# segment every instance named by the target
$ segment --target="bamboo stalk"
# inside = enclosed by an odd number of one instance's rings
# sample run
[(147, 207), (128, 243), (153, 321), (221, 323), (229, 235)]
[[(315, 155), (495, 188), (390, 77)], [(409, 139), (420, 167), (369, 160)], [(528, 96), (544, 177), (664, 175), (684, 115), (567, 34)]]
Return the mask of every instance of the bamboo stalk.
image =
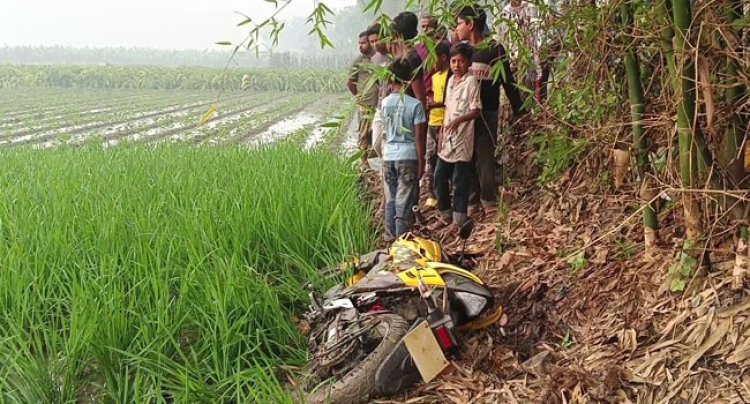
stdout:
[[(678, 109), (677, 126), (681, 186), (691, 188), (697, 184), (698, 155), (696, 144), (694, 140), (698, 129), (694, 126), (695, 112), (695, 83), (693, 79), (695, 75), (695, 64), (689, 46), (688, 36), (692, 17), (689, 0), (674, 0), (672, 4), (672, 10), (674, 29), (675, 34), (673, 39), (676, 62), (677, 74), (675, 82), (679, 84), (677, 95), (677, 105)], [(685, 239), (686, 245), (694, 246), (702, 231), (700, 208), (697, 198), (693, 195), (684, 194), (683, 198), (685, 210)]]
[[(743, 124), (738, 105), (745, 95), (746, 89), (738, 78), (741, 71), (736, 58), (732, 56), (733, 52), (727, 57), (725, 68), (727, 90), (725, 94), (726, 102), (733, 107), (732, 118), (726, 131), (724, 146), (724, 159), (727, 169), (735, 184), (740, 184), (745, 176), (744, 169), (744, 151), (740, 149), (744, 141)], [(727, 24), (742, 17), (742, 2), (738, 0), (727, 0)], [(728, 47), (741, 45), (741, 32), (729, 32), (731, 42)]]
[(675, 63), (674, 52), (672, 41), (674, 37), (674, 30), (672, 26), (671, 9), (671, 0), (662, 0), (658, 8), (661, 17), (664, 21), (664, 28), (661, 34), (661, 41), (662, 51), (665, 57), (669, 74), (669, 81), (674, 94), (679, 93), (679, 86), (676, 79), (678, 77), (677, 70)]
[[(640, 68), (637, 54), (632, 43), (626, 50), (625, 64), (627, 76), (631, 112), (633, 140), (636, 152), (636, 167), (641, 194), (648, 193), (648, 188), (645, 180), (649, 168), (648, 145), (642, 122), (645, 106), (645, 102), (640, 74)], [(643, 202), (647, 204), (643, 211), (644, 233), (644, 241), (647, 253), (655, 246), (658, 235), (658, 220), (653, 206), (647, 202), (650, 198), (646, 198)], [(630, 2), (622, 3), (621, 10), (622, 18), (627, 30), (632, 34), (633, 22)]]
[[(745, 95), (746, 89), (738, 78), (740, 69), (736, 58), (730, 53), (726, 60), (725, 70), (727, 90), (725, 94), (727, 104), (733, 107), (733, 114), (726, 131), (724, 142), (724, 159), (727, 170), (735, 186), (741, 185), (745, 176), (744, 163), (745, 150), (741, 147), (744, 141), (744, 134), (742, 128), (746, 127), (741, 115), (737, 113), (739, 109), (739, 104)], [(739, 206), (737, 210), (744, 225), (739, 229), (735, 253), (735, 264), (732, 271), (732, 289), (737, 292), (744, 288), (744, 281), (749, 264), (748, 245), (747, 210)], [(727, 21), (728, 25), (742, 17), (742, 2), (738, 0), (727, 0), (728, 5)], [(741, 30), (729, 34), (734, 43), (729, 45), (741, 45)]]
[[(686, 47), (684, 32), (680, 39), (675, 36), (676, 23), (673, 16), (674, 8), (671, 0), (662, 0), (658, 9), (661, 16), (665, 23), (665, 28), (661, 34), (661, 44), (666, 60), (669, 73), (671, 86), (677, 99), (681, 100), (683, 86), (684, 82), (694, 80), (695, 74), (695, 60), (688, 64), (687, 69), (684, 62), (690, 55), (690, 51)], [(697, 151), (693, 167), (698, 167), (698, 158), (700, 158), (700, 165), (709, 169), (713, 166), (713, 159), (702, 133), (696, 127), (691, 130), (691, 138)], [(695, 116), (695, 83), (692, 81), (692, 97), (688, 105), (691, 118), (684, 126), (689, 127), (693, 124)], [(675, 45), (683, 48), (679, 54), (675, 54)], [(686, 31), (689, 26), (691, 17), (688, 17)], [(680, 126), (680, 117), (678, 113), (678, 131)], [(678, 101), (678, 112), (681, 108)], [(710, 179), (715, 182), (715, 177)], [(688, 1), (688, 13), (690, 13)]]

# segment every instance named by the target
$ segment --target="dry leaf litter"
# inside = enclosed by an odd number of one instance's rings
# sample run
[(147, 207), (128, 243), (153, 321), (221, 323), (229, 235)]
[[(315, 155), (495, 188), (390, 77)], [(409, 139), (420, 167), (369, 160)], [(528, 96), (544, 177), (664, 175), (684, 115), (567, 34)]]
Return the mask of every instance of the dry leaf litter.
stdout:
[[(642, 221), (633, 183), (617, 190), (599, 174), (612, 168), (609, 153), (595, 150), (583, 158), (551, 186), (541, 187), (536, 183), (532, 151), (511, 143), (504, 145), (507, 154), (516, 157), (507, 165), (512, 182), (502, 193), (502, 203), (496, 214), (474, 217), (477, 225), (468, 245), (482, 250), (486, 257), (475, 272), (494, 289), (508, 316), (488, 329), (463, 335), (463, 353), (449, 372), (431, 383), (421, 384), (402, 395), (373, 402), (388, 403), (750, 403), (750, 374), (744, 370), (750, 363), (750, 298), (734, 294), (729, 287), (733, 262), (731, 235), (714, 236), (713, 269), (693, 278), (684, 293), (670, 293), (668, 268), (675, 262), (675, 246), (680, 244), (681, 207), (667, 210), (660, 217), (662, 242), (655, 254), (644, 255)], [(377, 172), (369, 172), (364, 178), (372, 201), (379, 201), (381, 186)], [(455, 235), (438, 232), (433, 236), (441, 240), (448, 250), (455, 251), (461, 246)], [(436, 211), (423, 211), (428, 224), (437, 219)], [(378, 224), (382, 219), (378, 214), (373, 220)]]

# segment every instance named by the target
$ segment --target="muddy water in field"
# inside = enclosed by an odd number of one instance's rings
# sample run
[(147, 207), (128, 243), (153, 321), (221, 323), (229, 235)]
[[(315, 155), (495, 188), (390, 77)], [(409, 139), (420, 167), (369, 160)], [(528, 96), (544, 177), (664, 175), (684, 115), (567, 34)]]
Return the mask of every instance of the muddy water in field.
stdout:
[(320, 121), (321, 117), (318, 115), (303, 111), (290, 118), (284, 119), (272, 125), (268, 129), (249, 140), (248, 143), (252, 145), (271, 143), (284, 138), (289, 135), (297, 131)]
[[(74, 144), (78, 144), (84, 141), (89, 137), (93, 135), (100, 135), (107, 136), (113, 133), (117, 133), (125, 129), (132, 128), (136, 128), (142, 125), (151, 126), (158, 120), (156, 117), (162, 114), (178, 117), (183, 116), (188, 114), (192, 108), (196, 108), (206, 103), (204, 102), (185, 104), (135, 113), (124, 112), (122, 117), (116, 117), (120, 121), (112, 124), (108, 123), (109, 118), (94, 121), (81, 124), (46, 130), (41, 132), (33, 133), (21, 136), (16, 136), (9, 139), (0, 141), (0, 145), (5, 144), (15, 144), (31, 142), (37, 139), (43, 139), (55, 136), (64, 135), (69, 135), (72, 137), (66, 142)], [(49, 139), (56, 143), (61, 143), (61, 141), (56, 139)], [(46, 143), (49, 141), (45, 140), (41, 143)], [(100, 128), (106, 128), (101, 131)]]
[[(47, 124), (51, 122), (61, 122), (73, 114), (79, 117), (109, 112), (115, 110), (112, 108), (98, 108), (83, 111), (65, 114), (61, 114), (43, 117), (38, 119), (34, 119), (34, 123), (37, 124), (43, 123)], [(13, 135), (13, 130), (18, 128), (18, 126), (24, 125), (24, 121), (20, 119), (13, 120), (12, 118), (5, 123), (0, 123), (0, 130), (8, 129), (9, 136)], [(21, 129), (25, 131), (34, 131), (40, 128), (44, 128), (47, 126), (39, 125), (33, 126), (23, 126)]]
[(319, 145), (325, 138), (329, 130), (333, 130), (330, 128), (318, 127), (313, 130), (311, 134), (306, 140), (304, 146), (304, 150), (309, 150), (313, 149)]

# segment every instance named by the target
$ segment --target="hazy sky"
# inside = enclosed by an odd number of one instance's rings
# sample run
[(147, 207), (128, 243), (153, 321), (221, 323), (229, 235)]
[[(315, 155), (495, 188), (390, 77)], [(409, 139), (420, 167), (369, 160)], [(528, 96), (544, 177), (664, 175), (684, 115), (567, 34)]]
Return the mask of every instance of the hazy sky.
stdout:
[[(244, 19), (233, 11), (238, 11), (257, 19), (270, 16), (275, 6), (263, 0), (36, 0), (0, 0), (0, 45), (55, 45), (78, 46), (132, 46), (171, 49), (220, 49), (214, 43), (220, 41), (240, 41), (247, 31), (247, 26), (239, 28), (235, 25)], [(307, 16), (313, 8), (314, 0), (295, 0), (282, 12), (281, 17)], [(331, 8), (354, 4), (354, 0), (324, 0)]]

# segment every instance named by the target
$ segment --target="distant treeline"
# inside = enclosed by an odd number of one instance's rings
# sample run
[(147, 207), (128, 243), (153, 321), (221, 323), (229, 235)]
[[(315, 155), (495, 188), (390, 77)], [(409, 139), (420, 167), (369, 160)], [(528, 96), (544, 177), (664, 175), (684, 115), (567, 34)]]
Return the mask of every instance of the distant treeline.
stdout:
[(0, 65), (0, 88), (39, 87), (58, 87), (73, 88), (194, 90), (249, 91), (295, 91), (340, 92), (345, 91), (346, 72), (340, 69), (336, 70), (248, 68), (219, 69), (200, 67), (149, 67), (113, 66), (9, 65)]
[(323, 68), (346, 68), (354, 56), (355, 49), (348, 53), (308, 54), (303, 55), (289, 52), (261, 53), (257, 55), (251, 51), (240, 51), (232, 57), (231, 50), (166, 50), (143, 48), (79, 48), (60, 46), (0, 46), (0, 64), (37, 64), (52, 65), (56, 64), (77, 65), (124, 65), (176, 67), (181, 66), (198, 66), (220, 68), (228, 64), (233, 67), (270, 67), (316, 69)]

